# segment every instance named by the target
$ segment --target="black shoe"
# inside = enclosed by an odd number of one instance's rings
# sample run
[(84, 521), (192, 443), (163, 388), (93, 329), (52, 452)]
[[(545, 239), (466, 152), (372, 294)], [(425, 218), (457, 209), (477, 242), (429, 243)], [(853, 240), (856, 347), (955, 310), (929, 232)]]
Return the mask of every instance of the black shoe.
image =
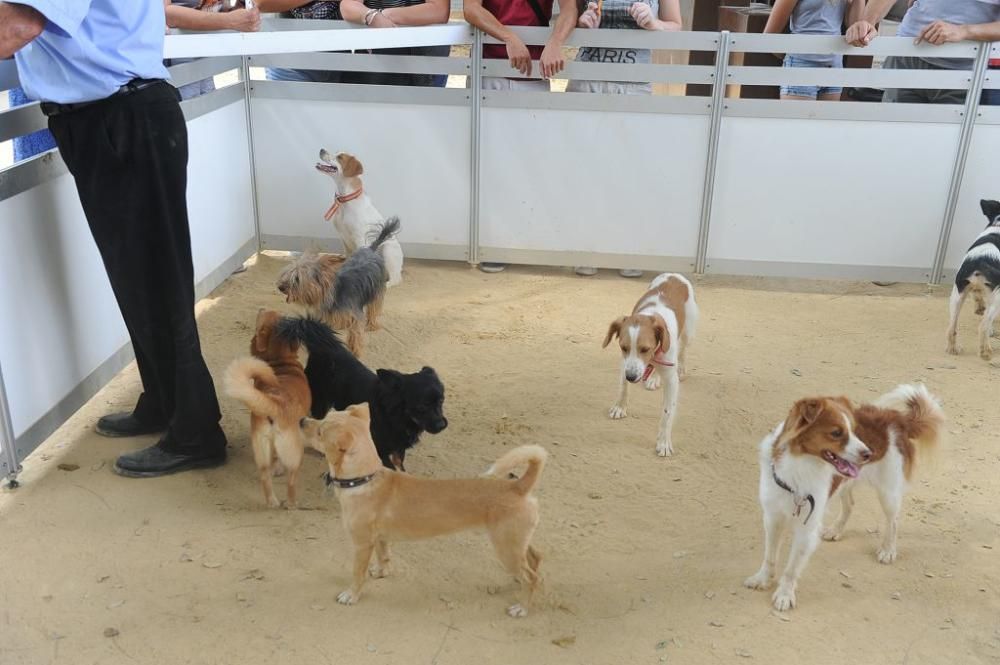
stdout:
[(131, 412), (121, 412), (104, 416), (99, 419), (95, 431), (102, 436), (116, 438), (129, 437), (163, 433), (168, 427), (164, 424), (151, 425), (138, 420)]
[(144, 449), (121, 455), (115, 463), (114, 470), (118, 475), (137, 478), (156, 477), (189, 470), (221, 466), (226, 460), (226, 452), (224, 447), (203, 451), (190, 452), (182, 450), (174, 450), (163, 447), (162, 442)]

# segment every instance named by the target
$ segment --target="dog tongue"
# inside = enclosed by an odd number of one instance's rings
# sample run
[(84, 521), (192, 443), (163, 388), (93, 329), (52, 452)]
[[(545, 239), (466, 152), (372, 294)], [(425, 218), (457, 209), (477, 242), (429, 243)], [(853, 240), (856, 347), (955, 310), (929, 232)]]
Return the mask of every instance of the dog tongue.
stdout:
[(840, 474), (852, 478), (856, 478), (859, 472), (858, 468), (856, 465), (841, 458), (837, 457), (834, 462), (835, 467)]

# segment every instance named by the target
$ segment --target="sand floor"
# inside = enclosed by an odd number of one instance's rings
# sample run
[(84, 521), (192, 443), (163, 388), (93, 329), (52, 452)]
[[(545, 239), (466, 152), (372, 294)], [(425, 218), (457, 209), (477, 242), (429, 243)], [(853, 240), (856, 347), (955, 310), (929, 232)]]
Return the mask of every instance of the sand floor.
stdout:
[[(348, 548), (333, 495), (323, 494), (320, 459), (308, 456), (302, 485), (308, 510), (265, 510), (253, 472), (245, 408), (222, 401), (232, 460), (225, 468), (153, 480), (122, 480), (109, 470), (116, 454), (150, 442), (100, 439), (90, 431), (98, 414), (131, 406), (138, 389), (135, 369), (124, 372), (25, 463), (22, 488), (0, 494), (0, 663), (309, 663), (436, 664), (507, 663), (904, 663), (909, 664), (1000, 663), (1000, 476), (997, 367), (968, 352), (956, 358), (943, 354), (947, 299), (925, 287), (707, 279), (697, 282), (702, 318), (674, 434), (676, 457), (657, 459), (653, 450), (660, 395), (635, 390), (628, 420), (611, 422), (606, 414), (617, 384), (617, 353), (599, 348), (609, 320), (628, 310), (644, 285), (610, 273), (584, 280), (562, 270), (518, 268), (488, 276), (463, 265), (410, 262), (404, 284), (389, 293), (383, 329), (371, 338), (369, 363), (412, 371), (427, 363), (437, 368), (447, 387), (448, 430), (426, 439), (406, 460), (412, 473), (439, 478), (476, 475), (511, 446), (537, 442), (552, 453), (538, 491), (543, 515), (535, 542), (544, 555), (545, 594), (532, 616), (516, 621), (503, 614), (515, 591), (480, 532), (395, 546), (393, 577), (371, 582), (359, 605), (347, 609), (334, 601), (348, 581)], [(761, 559), (756, 444), (800, 395), (833, 392), (866, 401), (902, 382), (919, 380), (941, 396), (949, 416), (950, 450), (912, 488), (904, 506), (899, 561), (886, 567), (874, 561), (881, 512), (871, 490), (863, 490), (843, 542), (821, 545), (800, 583), (799, 608), (781, 617), (770, 610), (769, 595), (740, 586)], [(263, 255), (246, 273), (235, 275), (199, 307), (204, 349), (216, 378), (231, 359), (246, 351), (253, 316), (259, 306), (285, 307), (272, 286), (284, 258)], [(974, 347), (973, 314), (967, 307), (961, 337), (967, 349)]]

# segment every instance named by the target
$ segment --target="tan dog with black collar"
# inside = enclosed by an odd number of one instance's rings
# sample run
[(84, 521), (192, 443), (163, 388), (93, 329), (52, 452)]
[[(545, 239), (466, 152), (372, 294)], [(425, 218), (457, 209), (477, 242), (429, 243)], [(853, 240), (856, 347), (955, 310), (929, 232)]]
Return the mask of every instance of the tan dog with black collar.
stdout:
[(663, 273), (654, 279), (629, 316), (623, 316), (611, 323), (601, 348), (606, 347), (617, 336), (622, 355), (619, 397), (608, 413), (613, 420), (627, 417), (627, 384), (645, 381), (646, 389), (655, 390), (663, 383), (664, 388), (663, 410), (656, 442), (656, 453), (661, 456), (673, 455), (671, 433), (678, 402), (679, 382), (685, 375), (686, 352), (695, 332), (698, 315), (693, 286), (684, 276), (673, 273)]

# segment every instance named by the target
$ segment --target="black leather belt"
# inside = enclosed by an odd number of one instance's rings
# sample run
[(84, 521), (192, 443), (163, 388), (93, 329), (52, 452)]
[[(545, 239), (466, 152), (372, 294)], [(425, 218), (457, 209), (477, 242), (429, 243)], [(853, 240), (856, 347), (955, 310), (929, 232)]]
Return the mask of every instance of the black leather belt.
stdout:
[(73, 112), (113, 99), (129, 95), (157, 84), (163, 82), (163, 79), (152, 79), (136, 78), (123, 85), (114, 93), (108, 97), (97, 100), (85, 102), (66, 104), (60, 104), (49, 102), (41, 102), (40, 107), (43, 114), (49, 117)]

